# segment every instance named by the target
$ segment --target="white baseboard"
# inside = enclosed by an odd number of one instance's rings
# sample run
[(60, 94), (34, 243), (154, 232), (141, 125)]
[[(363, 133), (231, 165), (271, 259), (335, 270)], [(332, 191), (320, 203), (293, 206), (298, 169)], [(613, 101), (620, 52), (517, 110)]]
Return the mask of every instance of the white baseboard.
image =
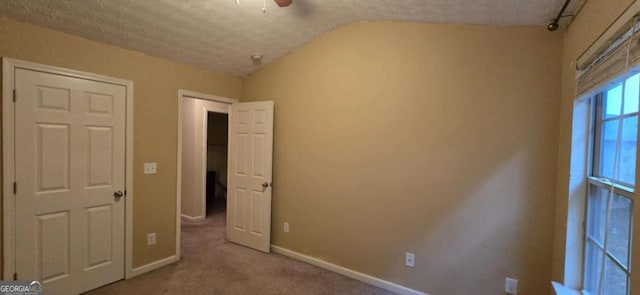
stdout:
[(193, 222), (205, 220), (206, 218), (206, 217), (201, 215), (201, 216), (192, 217), (184, 214), (181, 214), (181, 217), (185, 219)]
[(271, 250), (276, 253), (284, 255), (322, 268), (348, 277), (371, 285), (403, 295), (428, 295), (428, 294), (406, 287), (378, 278), (352, 270), (315, 258), (296, 252), (277, 246), (271, 244)]
[(132, 269), (131, 274), (127, 279), (132, 278), (137, 276), (151, 271), (178, 261), (179, 259), (176, 255), (172, 255), (172, 256), (164, 258), (160, 260)]

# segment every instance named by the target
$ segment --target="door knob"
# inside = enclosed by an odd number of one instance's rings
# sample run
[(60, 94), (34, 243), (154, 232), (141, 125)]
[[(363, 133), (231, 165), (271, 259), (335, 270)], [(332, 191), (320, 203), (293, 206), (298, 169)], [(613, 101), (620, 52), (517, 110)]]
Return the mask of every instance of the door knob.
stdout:
[(269, 184), (268, 182), (264, 182), (263, 184), (262, 182), (262, 187), (265, 188), (266, 188), (270, 185)]
[(122, 191), (117, 191), (115, 192), (114, 192), (113, 196), (118, 199), (122, 197), (124, 195)]

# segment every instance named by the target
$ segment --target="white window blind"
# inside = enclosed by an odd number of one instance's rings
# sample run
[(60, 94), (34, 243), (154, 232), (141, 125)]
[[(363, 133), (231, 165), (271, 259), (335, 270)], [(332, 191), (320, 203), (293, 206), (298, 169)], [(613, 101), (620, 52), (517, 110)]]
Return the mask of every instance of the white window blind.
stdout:
[(624, 72), (628, 70), (630, 75), (639, 70), (635, 69), (640, 65), (640, 30), (636, 17), (623, 26), (614, 39), (609, 42), (609, 46), (604, 49), (591, 60), (581, 65), (578, 65), (578, 73), (576, 95), (578, 99), (589, 95), (605, 86), (608, 83), (613, 82), (623, 76)]

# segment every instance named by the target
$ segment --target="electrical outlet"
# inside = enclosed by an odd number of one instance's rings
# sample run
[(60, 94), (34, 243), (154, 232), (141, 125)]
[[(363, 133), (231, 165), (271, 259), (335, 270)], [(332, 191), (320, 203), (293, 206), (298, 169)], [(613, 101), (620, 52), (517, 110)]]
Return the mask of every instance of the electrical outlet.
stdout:
[(153, 162), (149, 163), (144, 163), (144, 174), (156, 174), (157, 172), (157, 163)]
[(283, 231), (287, 233), (289, 232), (289, 224), (288, 222), (284, 222), (283, 227)]
[(511, 278), (507, 277), (506, 279), (505, 277), (505, 293), (507, 294), (511, 294), (515, 295), (517, 294), (518, 284), (518, 280)]
[(405, 265), (411, 267), (415, 267), (415, 255), (416, 254), (407, 252), (405, 255)]
[(152, 245), (156, 243), (156, 233), (151, 233), (147, 234), (147, 245)]

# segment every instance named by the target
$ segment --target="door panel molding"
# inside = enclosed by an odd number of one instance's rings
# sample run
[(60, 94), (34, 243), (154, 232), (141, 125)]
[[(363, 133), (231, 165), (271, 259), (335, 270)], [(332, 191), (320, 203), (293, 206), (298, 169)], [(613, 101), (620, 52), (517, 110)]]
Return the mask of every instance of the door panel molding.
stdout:
[[(3, 172), (2, 187), (3, 197), (3, 280), (12, 280), (16, 269), (15, 261), (16, 237), (14, 185), (15, 177), (15, 118), (14, 97), (15, 73), (17, 69), (22, 69), (93, 81), (121, 86), (125, 87), (125, 181), (125, 187), (127, 194), (125, 201), (125, 234), (124, 239), (125, 247), (125, 278), (130, 278), (135, 275), (132, 270), (132, 240), (133, 218), (132, 214), (133, 204), (133, 114), (134, 85), (133, 81), (114, 78), (106, 76), (29, 62), (5, 57), (2, 61), (2, 130), (3, 162), (2, 166)], [(96, 99), (96, 111), (107, 111), (104, 99)], [(50, 101), (51, 107), (66, 108), (66, 101)]]

